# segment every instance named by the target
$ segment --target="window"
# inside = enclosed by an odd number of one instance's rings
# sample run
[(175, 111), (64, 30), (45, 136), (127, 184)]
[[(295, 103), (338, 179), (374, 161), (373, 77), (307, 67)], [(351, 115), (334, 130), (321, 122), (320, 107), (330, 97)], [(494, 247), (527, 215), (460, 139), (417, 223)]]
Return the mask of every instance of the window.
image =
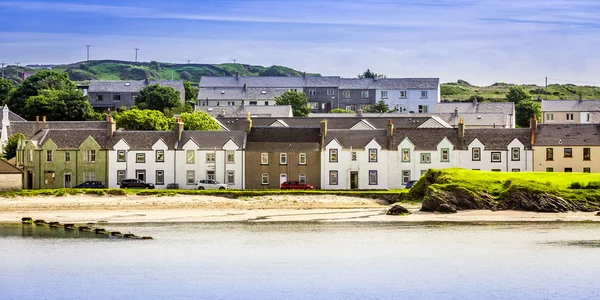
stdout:
[(425, 99), (428, 98), (428, 92), (426, 91), (421, 91), (421, 95), (420, 97), (421, 99)]
[(335, 89), (327, 89), (327, 96), (335, 96)]
[(554, 119), (554, 114), (550, 113), (549, 112), (546, 116), (546, 120), (549, 121), (553, 121)]
[(235, 151), (233, 150), (227, 150), (226, 155), (227, 153), (227, 163), (230, 164), (235, 163)]
[(280, 153), (280, 164), (283, 165), (287, 164), (287, 154), (285, 153)]
[(546, 172), (553, 172), (553, 168), (549, 167), (550, 168), (546, 168)]
[(46, 150), (46, 162), (52, 162), (53, 160), (53, 151), (51, 150)]
[(369, 173), (369, 185), (377, 185), (378, 183), (378, 174), (377, 170), (370, 170)]
[(342, 97), (345, 98), (350, 98), (351, 96), (351, 95), (350, 91), (343, 91), (342, 93)]
[(117, 153), (117, 161), (120, 162), (125, 162), (125, 151), (123, 150), (118, 150)]
[(251, 106), (256, 106), (257, 105), (257, 101), (250, 101), (249, 104)]
[(511, 160), (514, 161), (519, 161), (520, 159), (520, 148), (514, 147), (512, 148), (511, 149)]
[(267, 173), (262, 173), (261, 180), (261, 184), (264, 185), (268, 185), (269, 183), (269, 174)]
[(195, 150), (186, 150), (186, 164), (194, 164), (195, 162)]
[(85, 150), (84, 152), (84, 156), (83, 161), (85, 162), (92, 163), (96, 162), (96, 150)]
[(330, 149), (329, 152), (329, 161), (332, 162), (338, 162), (338, 150), (336, 149)]
[(338, 185), (338, 171), (336, 170), (331, 170), (333, 171), (329, 171), (329, 184), (332, 185)]
[(186, 181), (187, 185), (194, 185), (195, 183), (195, 171), (193, 170), (187, 170), (186, 177)]
[(117, 184), (121, 184), (121, 183), (125, 178), (125, 170), (118, 170), (117, 173)]
[(369, 149), (369, 162), (377, 162), (378, 160), (378, 156), (377, 149)]
[(215, 161), (215, 153), (207, 153), (206, 156), (206, 162), (209, 163), (214, 163)]
[(407, 98), (407, 92), (405, 91), (400, 91), (399, 94), (399, 98)]
[(113, 101), (120, 101), (121, 99), (121, 95), (119, 94), (114, 94), (113, 97)]
[(65, 152), (65, 159), (64, 157), (65, 162), (70, 162), (71, 160), (70, 152)]
[(388, 97), (388, 91), (381, 91), (381, 98), (383, 99), (387, 99)]
[(55, 171), (44, 171), (44, 183), (47, 184), (54, 184), (55, 182)]
[(297, 92), (297, 89), (289, 89), (290, 92)]
[(585, 167), (584, 169), (583, 167), (583, 172), (586, 173), (591, 173), (591, 168), (587, 167)]
[(421, 163), (431, 163), (431, 153), (421, 153), (420, 158), (421, 156)]
[(157, 170), (156, 173), (155, 184), (158, 185), (164, 185), (164, 171), (162, 170)]
[(308, 91), (308, 95), (311, 96), (317, 95), (316, 94), (316, 89), (309, 89)]
[(480, 161), (481, 159), (481, 148), (477, 147), (473, 148), (472, 149), (472, 161)]
[(308, 105), (310, 109), (318, 109), (318, 104), (320, 103), (316, 102), (308, 102)]
[(564, 168), (564, 172), (572, 172), (572, 168)]
[(306, 183), (306, 174), (304, 173), (300, 173), (299, 176), (299, 181), (305, 183)]
[(33, 160), (33, 150), (28, 150), (28, 162), (32, 162)]
[(268, 163), (268, 153), (261, 153), (261, 164), (263, 165), (267, 165)]
[(410, 149), (402, 149), (402, 154), (401, 161), (404, 162), (410, 162)]
[(94, 171), (84, 171), (83, 174), (83, 180), (86, 181), (96, 181), (96, 172)]
[(553, 159), (553, 148), (546, 148), (546, 160), (548, 161), (552, 161)]
[(418, 108), (418, 112), (421, 113), (428, 113), (428, 106), (426, 105), (419, 105)]
[(227, 173), (227, 184), (233, 185), (234, 183), (235, 185), (235, 174), (234, 170), (228, 170)]
[(369, 91), (361, 91), (361, 98), (369, 98)]
[(351, 160), (353, 161), (357, 161), (357, 153), (356, 151), (352, 151), (351, 154)]
[(569, 121), (573, 121), (574, 119), (574, 114), (570, 113), (567, 113), (566, 116), (566, 120)]
[(441, 162), (448, 162), (450, 161), (449, 156), (449, 149), (445, 148), (441, 149)]
[(501, 153), (499, 152), (492, 152), (491, 155), (491, 162), (501, 162)]
[(164, 150), (156, 150), (155, 157), (156, 155), (156, 162), (164, 162)]
[(145, 153), (137, 153), (136, 156), (136, 163), (145, 163)]
[(567, 158), (572, 158), (572, 148), (564, 148), (564, 157)]
[(402, 173), (402, 184), (405, 185), (410, 181), (410, 170), (403, 170)]
[(495, 172), (501, 172), (501, 169), (493, 169), (490, 171)]
[(520, 172), (520, 169), (516, 168), (511, 170), (513, 171), (511, 172)]
[(96, 98), (97, 101), (103, 101), (103, 95), (97, 95)]
[(300, 153), (299, 156), (299, 164), (302, 165), (306, 165), (306, 157), (307, 159), (306, 153)]
[(587, 161), (591, 160), (591, 149), (589, 148), (583, 148), (583, 160)]
[(211, 171), (206, 171), (206, 179), (211, 180), (215, 180), (216, 176), (215, 175), (215, 171), (213, 170), (209, 170)]

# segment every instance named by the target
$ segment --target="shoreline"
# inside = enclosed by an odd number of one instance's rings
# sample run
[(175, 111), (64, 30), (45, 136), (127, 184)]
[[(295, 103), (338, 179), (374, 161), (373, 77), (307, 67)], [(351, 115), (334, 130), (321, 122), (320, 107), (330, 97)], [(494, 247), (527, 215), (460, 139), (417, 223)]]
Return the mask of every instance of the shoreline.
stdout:
[(95, 223), (99, 222), (116, 223), (218, 222), (415, 222), (552, 222), (556, 221), (567, 222), (600, 222), (600, 217), (594, 212), (543, 213), (516, 211), (463, 210), (455, 214), (442, 214), (419, 211), (420, 203), (400, 203), (413, 214), (401, 216), (390, 216), (385, 214), (391, 205), (379, 200), (330, 195), (312, 196), (301, 196), (285, 195), (265, 196), (242, 199), (232, 199), (206, 195), (148, 196), (102, 196), (78, 195), (60, 197), (56, 196), (0, 198), (0, 223), (20, 223), (21, 217), (71, 223)]

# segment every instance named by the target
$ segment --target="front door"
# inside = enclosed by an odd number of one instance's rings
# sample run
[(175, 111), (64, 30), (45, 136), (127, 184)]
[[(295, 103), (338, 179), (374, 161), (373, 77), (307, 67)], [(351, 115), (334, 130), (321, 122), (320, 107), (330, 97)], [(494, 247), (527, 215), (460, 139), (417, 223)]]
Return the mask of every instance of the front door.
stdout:
[(72, 186), (72, 182), (71, 184), (72, 178), (71, 173), (65, 173), (64, 176), (64, 187), (67, 188), (71, 188)]
[(356, 171), (352, 171), (350, 174), (350, 178), (351, 180), (350, 185), (351, 189), (358, 189), (358, 172)]
[(331, 103), (326, 103), (325, 112), (329, 113), (327, 112), (331, 111), (331, 107), (332, 107)]
[(27, 174), (27, 189), (33, 189), (33, 173), (30, 171), (28, 171)]
[(281, 173), (280, 176), (280, 185), (285, 182), (287, 181), (287, 174), (285, 173)]
[(146, 174), (145, 170), (136, 170), (136, 177), (137, 179), (145, 182), (146, 180), (145, 176)]

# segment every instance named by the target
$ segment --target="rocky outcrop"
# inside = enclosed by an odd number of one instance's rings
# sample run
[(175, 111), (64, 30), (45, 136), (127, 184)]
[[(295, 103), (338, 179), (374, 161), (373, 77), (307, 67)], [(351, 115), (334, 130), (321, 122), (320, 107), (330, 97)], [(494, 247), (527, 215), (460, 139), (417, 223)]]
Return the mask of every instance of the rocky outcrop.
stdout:
[(597, 210), (597, 205), (590, 203), (581, 203), (564, 199), (560, 197), (543, 192), (529, 191), (525, 189), (512, 187), (501, 197), (501, 200), (495, 209), (500, 210), (516, 210), (540, 212), (561, 212), (578, 211), (591, 212)]
[(389, 215), (403, 215), (410, 214), (410, 211), (404, 207), (400, 205), (395, 205), (391, 207), (386, 214)]
[(453, 187), (448, 187), (442, 190), (431, 187), (429, 187), (425, 196), (423, 199), (421, 211), (435, 212), (443, 204), (447, 204), (457, 210), (484, 209), (493, 209), (495, 206), (495, 202), (492, 196), (487, 194), (474, 192), (458, 186), (451, 186)]
[(595, 216), (600, 216), (600, 212), (599, 212), (595, 214), (597, 215)]
[(446, 203), (442, 203), (444, 204), (439, 205), (435, 211), (436, 213), (449, 214), (457, 213), (457, 212), (456, 208)]

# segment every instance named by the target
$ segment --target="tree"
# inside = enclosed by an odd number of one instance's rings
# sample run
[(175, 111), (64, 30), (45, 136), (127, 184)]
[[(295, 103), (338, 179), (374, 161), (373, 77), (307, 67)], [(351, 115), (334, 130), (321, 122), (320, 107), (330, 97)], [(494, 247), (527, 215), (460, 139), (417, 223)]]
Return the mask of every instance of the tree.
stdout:
[(114, 117), (118, 127), (127, 130), (155, 130), (164, 131), (169, 130), (171, 122), (162, 112), (155, 110), (147, 110), (132, 109), (116, 113)]
[(45, 70), (29, 77), (12, 92), (8, 99), (7, 103), (11, 111), (19, 115), (26, 115), (25, 107), (27, 101), (30, 97), (39, 95), (42, 90), (53, 90), (72, 91), (77, 89), (74, 83), (69, 78), (67, 73), (61, 73)]
[(135, 100), (135, 105), (141, 109), (146, 109), (163, 111), (167, 108), (173, 108), (182, 106), (180, 98), (179, 92), (172, 87), (162, 86), (158, 84), (153, 84), (145, 87), (140, 91), (139, 95)]
[(366, 71), (361, 74), (360, 73), (357, 77), (362, 79), (367, 78), (375, 78), (375, 74), (374, 73), (369, 70), (371, 69), (367, 69)]
[(532, 97), (529, 91), (524, 88), (525, 87), (519, 86), (513, 86), (509, 88), (509, 91), (506, 96), (507, 100), (514, 103), (515, 103), (516, 106), (519, 102), (524, 101), (532, 100)]
[(82, 91), (76, 89), (62, 90), (47, 89), (41, 90), (39, 94), (28, 98), (22, 116), (27, 119), (33, 119), (37, 116), (47, 116), (50, 120), (71, 121), (79, 121), (96, 119), (97, 117), (88, 101), (86, 96), (84, 96)]
[(12, 82), (13, 81), (7, 80), (9, 79), (0, 78), (0, 106), (1, 106), (6, 103), (10, 92), (14, 90), (14, 86)]
[(204, 131), (213, 130), (215, 131), (220, 130), (220, 127), (216, 121), (208, 113), (196, 111), (191, 113), (185, 113), (179, 114), (184, 124), (184, 130), (200, 130)]
[(192, 79), (192, 75), (188, 72), (186, 71), (182, 71), (180, 74), (180, 78), (185, 81), (190, 81)]
[(482, 102), (486, 99), (482, 96), (478, 95), (473, 95), (468, 98), (468, 101), (473, 102)]
[(530, 100), (524, 100), (516, 104), (515, 108), (516, 114), (515, 119), (516, 117), (516, 124), (518, 127), (522, 127), (526, 128), (530, 126), (530, 119), (535, 115), (538, 120), (541, 120), (541, 106), (539, 102), (535, 102)]
[(185, 98), (186, 104), (191, 102), (196, 103), (197, 98), (199, 93), (199, 87), (194, 85), (193, 86), (191, 82), (185, 80), (184, 84), (185, 94)]
[(276, 105), (291, 105), (293, 111), (293, 115), (297, 117), (303, 117), (307, 116), (310, 112), (310, 107), (308, 106), (308, 102), (309, 98), (307, 97), (305, 93), (301, 92), (292, 91), (288, 91), (283, 94), (275, 97), (276, 101)]
[(379, 100), (375, 105), (371, 105), (367, 110), (367, 112), (374, 113), (386, 113), (390, 111), (389, 109), (389, 105), (383, 100)]
[(340, 108), (335, 108), (331, 110), (330, 109), (329, 113), (348, 113), (350, 114), (355, 112), (348, 110), (347, 110)]
[(8, 160), (16, 156), (17, 147), (20, 140), (24, 140), (26, 139), (25, 135), (21, 134), (22, 133), (18, 133), (8, 137), (8, 140), (6, 145), (4, 146), (3, 151), (3, 158), (7, 160)]

